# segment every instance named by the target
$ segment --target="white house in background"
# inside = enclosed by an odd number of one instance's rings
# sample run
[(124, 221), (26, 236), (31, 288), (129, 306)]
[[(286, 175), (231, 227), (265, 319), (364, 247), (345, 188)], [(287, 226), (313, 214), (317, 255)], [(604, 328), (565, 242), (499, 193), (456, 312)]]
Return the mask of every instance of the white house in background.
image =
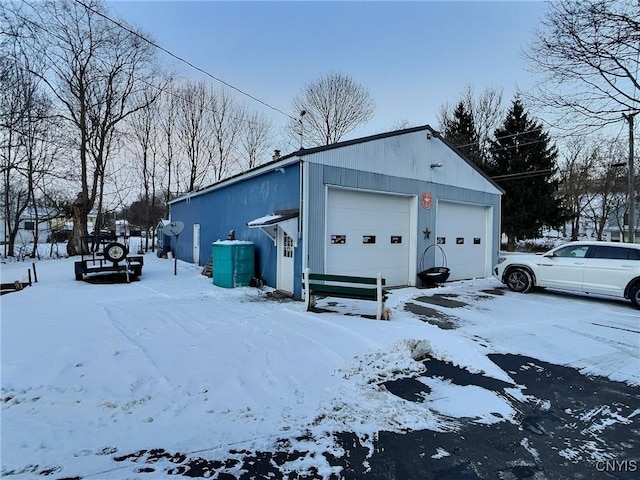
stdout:
[(442, 247), (451, 270), (450, 280), (488, 277), (499, 253), (502, 189), (429, 126), (426, 125), (298, 151), (282, 157), (275, 155), (273, 161), (217, 183), (174, 199), (170, 203), (170, 219), (185, 224), (176, 253), (179, 259), (203, 265), (209, 261), (213, 241), (226, 239), (232, 232), (237, 240), (252, 241), (255, 246), (255, 274), (268, 285), (301, 298), (301, 272), (308, 267), (312, 272), (374, 277), (380, 271), (389, 286), (417, 285), (420, 269), (441, 265), (444, 260), (438, 248), (431, 248), (423, 260), (423, 252), (434, 243)]
[[(55, 217), (55, 218), (44, 220), (39, 220), (37, 225), (38, 235), (37, 243), (46, 243), (51, 241), (52, 235), (60, 241), (65, 241), (73, 228), (73, 221), (64, 217)], [(27, 209), (22, 215), (20, 220), (15, 242), (16, 246), (24, 246), (32, 244), (36, 241), (35, 235), (36, 231), (36, 218), (35, 214), (31, 209)], [(0, 238), (3, 244), (8, 241), (8, 227), (5, 222), (4, 218), (0, 218)], [(93, 231), (93, 226), (97, 217), (96, 213), (93, 212), (88, 215), (88, 225), (89, 231)], [(42, 210), (38, 212), (38, 219), (47, 218), (47, 210)]]
[[(611, 213), (608, 218), (607, 225), (604, 230), (604, 240), (616, 242), (628, 242), (629, 234), (629, 227), (627, 211), (627, 206), (623, 205)], [(640, 243), (640, 198), (638, 198), (635, 203), (634, 228), (635, 243)]]

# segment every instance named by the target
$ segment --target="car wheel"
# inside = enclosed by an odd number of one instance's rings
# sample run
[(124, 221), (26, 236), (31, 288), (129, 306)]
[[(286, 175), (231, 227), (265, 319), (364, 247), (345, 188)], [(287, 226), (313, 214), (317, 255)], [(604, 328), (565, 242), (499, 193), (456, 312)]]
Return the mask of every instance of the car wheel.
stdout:
[(630, 299), (633, 304), (635, 307), (640, 309), (640, 283), (636, 283), (632, 288), (630, 292)]
[(104, 250), (104, 257), (108, 260), (116, 263), (122, 261), (126, 256), (128, 252), (125, 246), (119, 243), (111, 243), (106, 246)]
[(521, 293), (525, 293), (530, 290), (533, 285), (533, 280), (531, 274), (526, 270), (522, 268), (513, 268), (508, 271), (506, 277), (506, 284), (509, 289), (515, 292)]

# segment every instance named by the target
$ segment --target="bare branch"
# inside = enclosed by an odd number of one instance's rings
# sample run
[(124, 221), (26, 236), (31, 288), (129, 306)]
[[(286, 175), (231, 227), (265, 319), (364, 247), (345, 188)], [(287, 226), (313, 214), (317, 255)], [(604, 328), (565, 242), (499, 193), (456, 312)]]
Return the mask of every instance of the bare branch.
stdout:
[[(334, 72), (306, 85), (294, 99), (293, 105), (296, 112), (305, 112), (303, 129), (306, 140), (314, 146), (326, 145), (336, 143), (345, 135), (372, 118), (375, 110), (375, 102), (366, 89), (348, 76)], [(290, 132), (292, 137), (299, 135), (301, 126), (297, 120), (290, 122)]]
[(640, 84), (638, 63), (640, 59), (640, 3), (631, 1), (601, 0), (569, 1), (563, 0), (558, 2), (550, 2), (548, 11), (541, 27), (536, 31), (534, 40), (525, 54), (534, 71), (543, 75), (543, 79), (528, 96), (529, 100), (540, 106), (553, 108), (562, 115), (557, 123), (569, 121), (577, 128), (587, 126), (600, 126), (619, 121), (622, 113), (640, 110)]

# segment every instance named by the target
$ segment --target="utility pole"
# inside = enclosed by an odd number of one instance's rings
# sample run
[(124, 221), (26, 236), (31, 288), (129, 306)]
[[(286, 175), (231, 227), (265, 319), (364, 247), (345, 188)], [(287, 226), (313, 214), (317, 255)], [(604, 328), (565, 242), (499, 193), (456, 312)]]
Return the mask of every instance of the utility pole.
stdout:
[(623, 117), (629, 122), (629, 148), (628, 171), (628, 226), (629, 230), (628, 241), (630, 243), (635, 243), (635, 185), (634, 162), (634, 118), (640, 111), (635, 111), (637, 112), (626, 114), (623, 113)]
[(300, 150), (304, 149), (303, 148), (303, 138), (304, 130), (303, 121), (303, 117), (307, 114), (306, 110), (302, 110), (300, 113), (299, 119), (300, 127)]

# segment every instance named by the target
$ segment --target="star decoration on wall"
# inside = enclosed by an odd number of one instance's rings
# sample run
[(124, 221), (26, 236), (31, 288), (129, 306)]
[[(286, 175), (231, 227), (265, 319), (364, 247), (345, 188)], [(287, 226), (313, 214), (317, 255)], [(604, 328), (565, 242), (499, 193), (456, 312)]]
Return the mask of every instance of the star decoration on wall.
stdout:
[(423, 230), (424, 238), (429, 240), (431, 232), (430, 231), (428, 228), (425, 228), (425, 230)]

